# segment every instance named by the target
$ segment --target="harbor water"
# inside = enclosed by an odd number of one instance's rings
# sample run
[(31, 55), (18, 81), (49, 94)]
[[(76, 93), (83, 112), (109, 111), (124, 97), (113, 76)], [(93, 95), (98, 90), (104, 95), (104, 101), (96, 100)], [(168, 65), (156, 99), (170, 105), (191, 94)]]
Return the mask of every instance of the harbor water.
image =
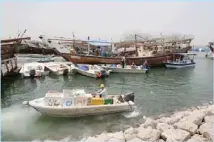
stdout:
[[(9, 77), (2, 80), (2, 92), (1, 96), (2, 118), (2, 141), (12, 141), (19, 140), (19, 141), (40, 139), (41, 140), (45, 140), (49, 139), (54, 140), (59, 140), (68, 137), (71, 139), (75, 140), (92, 135), (99, 134), (105, 131), (109, 132), (116, 131), (135, 125), (140, 121), (142, 121), (142, 116), (156, 116), (161, 114), (168, 113), (186, 108), (203, 104), (213, 100), (213, 60), (204, 59), (205, 54), (201, 53), (196, 57), (196, 66), (193, 68), (179, 69), (175, 70), (160, 68), (152, 69), (149, 74), (111, 74), (107, 79), (95, 79), (79, 75), (65, 76), (47, 76), (43, 78), (29, 79), (22, 79), (19, 77)], [(94, 116), (90, 116), (78, 118), (55, 118), (43, 116), (38, 112), (31, 108), (22, 105), (22, 101), (30, 100), (44, 96), (47, 91), (51, 90), (62, 91), (63, 89), (84, 88), (88, 92), (92, 92), (96, 91), (102, 82), (108, 89), (108, 94), (118, 94), (130, 92), (134, 92), (135, 94), (136, 111), (132, 113), (127, 113), (110, 115)], [(28, 62), (36, 59), (28, 58), (19, 61)]]

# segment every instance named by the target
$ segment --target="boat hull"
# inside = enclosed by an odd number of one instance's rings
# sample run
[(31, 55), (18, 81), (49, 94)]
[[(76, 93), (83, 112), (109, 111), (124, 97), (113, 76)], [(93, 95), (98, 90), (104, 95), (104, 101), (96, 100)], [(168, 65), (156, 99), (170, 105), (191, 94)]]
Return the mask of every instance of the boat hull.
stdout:
[(80, 106), (62, 107), (51, 107), (42, 105), (39, 103), (37, 104), (36, 102), (42, 102), (42, 98), (31, 101), (29, 101), (29, 106), (33, 107), (36, 110), (44, 115), (55, 117), (76, 117), (92, 115), (113, 114), (112, 113), (128, 112), (133, 111), (134, 103), (132, 102), (120, 104), (110, 105), (105, 105), (87, 106)]
[(149, 70), (147, 69), (131, 69), (117, 68), (107, 67), (103, 67), (108, 69), (112, 71), (110, 72), (121, 73), (148, 73)]
[(169, 63), (165, 63), (165, 66), (168, 68), (176, 69), (179, 68), (194, 67), (195, 65), (195, 63), (183, 64), (175, 64)]
[(86, 72), (88, 71), (83, 71), (79, 69), (74, 69), (73, 71), (79, 74), (90, 77), (95, 78), (97, 78), (97, 75), (92, 73)]
[[(121, 62), (121, 58), (119, 57), (110, 57), (92, 56), (81, 55), (73, 56), (74, 55), (64, 53), (64, 54), (61, 55), (67, 60), (74, 63), (79, 64), (120, 64)], [(172, 60), (174, 55), (172, 54), (175, 53), (187, 53), (190, 48), (192, 47), (187, 47), (182, 49), (175, 51), (177, 52), (163, 54), (161, 55), (149, 57), (128, 57), (126, 58), (126, 62), (129, 66), (133, 62), (137, 65), (141, 65), (143, 64), (146, 59), (147, 61), (147, 62), (150, 66), (151, 67), (156, 67), (165, 65), (163, 63), (163, 62), (168, 60)], [(178, 58), (183, 55), (176, 55), (177, 57), (175, 58)]]

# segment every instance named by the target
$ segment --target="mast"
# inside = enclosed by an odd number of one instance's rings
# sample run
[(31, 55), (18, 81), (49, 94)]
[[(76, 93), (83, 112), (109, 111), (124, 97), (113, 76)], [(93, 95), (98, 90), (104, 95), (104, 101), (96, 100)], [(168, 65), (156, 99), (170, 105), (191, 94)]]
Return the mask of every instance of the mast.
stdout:
[(74, 32), (72, 32), (73, 36), (73, 49), (75, 50), (75, 46), (74, 48), (75, 43), (74, 42), (75, 42), (74, 38), (75, 38)]
[(90, 37), (88, 35), (88, 56), (90, 52), (90, 44), (89, 43)]
[(135, 33), (135, 41), (134, 45), (135, 49), (136, 57), (138, 56), (136, 42), (137, 44), (137, 35)]

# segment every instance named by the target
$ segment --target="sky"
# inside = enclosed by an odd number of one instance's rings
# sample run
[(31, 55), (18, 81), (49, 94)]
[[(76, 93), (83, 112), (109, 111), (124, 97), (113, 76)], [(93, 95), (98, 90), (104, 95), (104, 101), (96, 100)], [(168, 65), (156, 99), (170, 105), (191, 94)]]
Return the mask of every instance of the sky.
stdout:
[(214, 3), (210, 1), (199, 2), (183, 1), (178, 2), (162, 1), (130, 1), (128, 2), (114, 1), (100, 1), (102, 2), (94, 1), (83, 2), (71, 1), (40, 1), (36, 2), (28, 1), (21, 1), (17, 2), (13, 1), (5, 1), (1, 2), (1, 7), (0, 11), (1, 15), (1, 38), (16, 37), (18, 32), (27, 29), (25, 36), (29, 36), (35, 39), (40, 35), (64, 37), (72, 38), (72, 32), (74, 32), (75, 36), (81, 38), (87, 38), (88, 35), (92, 38), (98, 38), (116, 41), (121, 39), (125, 34), (138, 33), (144, 33), (153, 35), (157, 35), (161, 33), (164, 35), (175, 34), (181, 34), (192, 35), (196, 38), (191, 43), (195, 45), (206, 45), (210, 40), (214, 41), (214, 17), (212, 13), (214, 13), (213, 6), (214, 8)]

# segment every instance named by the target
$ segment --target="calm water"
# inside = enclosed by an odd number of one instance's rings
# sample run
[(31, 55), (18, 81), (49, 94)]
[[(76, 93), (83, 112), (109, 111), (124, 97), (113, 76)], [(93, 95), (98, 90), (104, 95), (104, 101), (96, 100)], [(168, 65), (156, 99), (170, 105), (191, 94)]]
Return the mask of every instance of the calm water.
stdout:
[[(91, 78), (78, 75), (65, 77), (50, 77), (48, 76), (42, 79), (33, 79), (8, 78), (2, 81), (2, 85), (3, 89), (1, 102), (3, 119), (2, 122), (2, 136), (3, 140), (20, 140), (47, 139), (58, 140), (69, 136), (72, 139), (79, 139), (82, 137), (101, 133), (104, 131), (116, 131), (136, 124), (141, 119), (143, 115), (148, 116), (152, 116), (170, 112), (188, 107), (199, 105), (207, 102), (213, 100), (213, 61), (204, 59), (204, 55), (199, 55), (196, 59), (197, 64), (195, 68), (190, 68), (175, 70), (170, 70), (162, 68), (156, 69), (152, 69), (148, 75), (144, 74), (137, 75), (129, 74), (113, 74), (107, 78), (102, 80), (98, 80)], [(33, 109), (21, 105), (22, 101), (43, 97), (48, 90), (62, 91), (63, 89), (84, 88), (90, 92), (97, 90), (101, 83), (104, 83), (108, 88), (109, 94), (118, 94), (133, 91), (136, 96), (136, 100), (137, 108), (136, 112), (128, 114), (120, 114), (114, 115), (96, 116), (77, 118), (53, 118), (41, 116), (40, 114)]]

